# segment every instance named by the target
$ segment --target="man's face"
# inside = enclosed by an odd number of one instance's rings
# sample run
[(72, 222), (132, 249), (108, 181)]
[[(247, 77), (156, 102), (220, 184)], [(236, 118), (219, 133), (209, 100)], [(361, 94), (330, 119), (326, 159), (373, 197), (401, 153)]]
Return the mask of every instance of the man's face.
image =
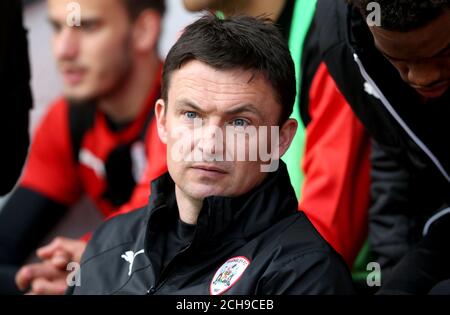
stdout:
[[(269, 139), (271, 126), (278, 126), (281, 114), (281, 106), (274, 96), (273, 88), (262, 75), (242, 70), (218, 70), (198, 61), (191, 61), (172, 73), (168, 93), (168, 105), (160, 99), (155, 107), (160, 137), (167, 145), (167, 157), (169, 173), (180, 190), (189, 197), (195, 200), (202, 200), (209, 196), (239, 196), (249, 191), (263, 181), (267, 174), (261, 171), (262, 162), (259, 155), (254, 161), (249, 158), (250, 143), (257, 137), (267, 144), (266, 152), (274, 152), (270, 149), (275, 140)], [(229, 160), (224, 153), (233, 149), (226, 131), (227, 127), (234, 137), (251, 129), (258, 133), (245, 136), (245, 145), (240, 146), (245, 152), (245, 160), (240, 160), (235, 153)], [(279, 131), (279, 154), (283, 154), (289, 145), (295, 132), (297, 124), (292, 120), (288, 120)], [(268, 127), (267, 136), (260, 133), (261, 127)], [(224, 161), (211, 161), (213, 157), (222, 156)], [(196, 153), (200, 159), (192, 158)], [(233, 144), (237, 146), (237, 141)]]
[(74, 12), (69, 10), (72, 0), (48, 0), (49, 18), (54, 29), (53, 44), (53, 52), (64, 81), (64, 90), (66, 97), (81, 101), (107, 95), (112, 92), (126, 80), (131, 68), (131, 52), (130, 43), (131, 23), (125, 7), (120, 0), (77, 0), (81, 8), (81, 26), (70, 27), (67, 21), (67, 17)]
[(385, 30), (381, 27), (370, 27), (375, 40), (375, 44), (378, 49), (398, 70), (403, 80), (416, 90), (422, 96), (427, 99), (440, 97), (450, 88), (450, 31), (450, 11), (448, 10), (438, 18), (424, 27), (408, 32), (397, 32)]

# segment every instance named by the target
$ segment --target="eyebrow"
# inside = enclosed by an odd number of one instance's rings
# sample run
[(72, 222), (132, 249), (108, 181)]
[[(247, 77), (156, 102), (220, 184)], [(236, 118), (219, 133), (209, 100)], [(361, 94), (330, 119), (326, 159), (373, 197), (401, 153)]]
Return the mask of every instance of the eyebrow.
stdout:
[[(101, 18), (96, 17), (93, 17), (89, 18), (83, 18), (80, 20), (80, 24), (83, 25), (90, 24), (101, 23), (102, 22)], [(56, 18), (49, 16), (47, 19), (48, 23), (51, 25), (60, 26), (66, 23), (64, 22), (66, 21), (62, 21)]]
[(62, 22), (55, 18), (53, 18), (49, 16), (48, 18), (47, 16), (47, 22), (51, 25), (61, 25), (62, 23)]
[(245, 104), (236, 107), (226, 112), (229, 115), (234, 115), (244, 113), (252, 113), (256, 115), (260, 118), (262, 119), (263, 117), (259, 111), (258, 112), (257, 107), (252, 104)]
[[(375, 44), (376, 49), (386, 57), (389, 59), (396, 61), (405, 61), (405, 59), (393, 57), (382, 51), (376, 43)], [(427, 58), (431, 58), (436, 57), (444, 53), (448, 50), (450, 49), (450, 42), (447, 46), (432, 56)]]
[(98, 17), (86, 17), (88, 18), (84, 17), (86, 18), (81, 18), (81, 25), (88, 24), (102, 23), (102, 18)]
[(175, 104), (176, 107), (188, 107), (198, 112), (204, 112), (199, 106), (192, 101), (184, 99), (177, 101)]
[[(245, 105), (236, 106), (236, 107), (226, 111), (225, 110), (225, 114), (230, 115), (235, 115), (245, 113), (252, 113), (256, 115), (260, 118), (262, 119), (263, 117), (259, 111), (258, 112), (257, 107), (252, 104), (243, 104)], [(205, 112), (205, 111), (201, 109), (198, 105), (193, 102), (189, 100), (183, 99), (184, 100), (177, 101), (176, 104), (177, 107), (187, 107), (191, 108), (196, 111), (201, 113)]]

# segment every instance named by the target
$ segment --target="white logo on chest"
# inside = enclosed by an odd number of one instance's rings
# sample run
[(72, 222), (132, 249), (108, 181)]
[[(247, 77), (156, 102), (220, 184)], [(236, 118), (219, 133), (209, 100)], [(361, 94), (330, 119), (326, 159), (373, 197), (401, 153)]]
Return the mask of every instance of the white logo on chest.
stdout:
[(128, 276), (132, 275), (131, 274), (134, 261), (137, 256), (144, 253), (144, 249), (141, 250), (135, 253), (132, 251), (127, 251), (125, 254), (121, 255), (121, 259), (122, 258), (130, 264), (129, 267), (129, 269)]

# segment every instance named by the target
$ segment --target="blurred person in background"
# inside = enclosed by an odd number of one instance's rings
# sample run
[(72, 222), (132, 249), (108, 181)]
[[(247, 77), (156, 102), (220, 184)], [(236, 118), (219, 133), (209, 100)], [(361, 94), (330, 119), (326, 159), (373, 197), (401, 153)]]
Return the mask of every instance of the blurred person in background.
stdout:
[(370, 223), (369, 238), (374, 261), (378, 261), (381, 271), (381, 292), (387, 294), (427, 294), (437, 282), (450, 278), (448, 266), (450, 254), (448, 249), (450, 202), (450, 147), (448, 137), (450, 130), (448, 120), (450, 113), (450, 0), (377, 0), (351, 0), (345, 1), (319, 0), (307, 44), (314, 58), (321, 62), (325, 80), (334, 81), (359, 119), (373, 138), (371, 162), (371, 189), (373, 202), (369, 212)]
[(2, 117), (1, 130), (1, 143), (4, 150), (0, 157), (0, 196), (3, 196), (11, 191), (19, 177), (28, 152), (29, 140), (29, 112), (32, 106), (32, 100), (30, 86), (30, 71), (26, 33), (22, 23), (22, 8), (21, 1), (13, 0), (3, 0), (0, 4), (0, 70), (1, 90), (2, 100), (0, 110), (0, 117)]
[(105, 217), (115, 213), (133, 199), (132, 194), (141, 178), (155, 178), (166, 171), (165, 148), (158, 138), (152, 109), (160, 94), (160, 76), (162, 67), (157, 48), (165, 5), (163, 0), (80, 0), (80, 25), (70, 25), (68, 15), (74, 13), (71, 0), (48, 0), (49, 19), (54, 30), (53, 51), (64, 81), (64, 96), (51, 105), (35, 134), (26, 166), (18, 187), (0, 214), (0, 293), (17, 293), (16, 278), (19, 289), (36, 294), (62, 294), (66, 288), (65, 279), (67, 261), (79, 261), (85, 246), (85, 240), (72, 240), (59, 238), (36, 253), (44, 261), (26, 266), (16, 275), (18, 269), (70, 206), (76, 203), (82, 195), (87, 195)]

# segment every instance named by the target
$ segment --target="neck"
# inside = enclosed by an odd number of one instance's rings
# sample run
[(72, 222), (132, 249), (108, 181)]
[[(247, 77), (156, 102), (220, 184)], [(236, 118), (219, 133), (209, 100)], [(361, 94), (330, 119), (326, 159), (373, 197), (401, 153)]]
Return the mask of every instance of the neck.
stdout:
[(122, 84), (112, 93), (105, 97), (101, 98), (98, 102), (99, 109), (109, 117), (114, 123), (124, 123), (132, 121), (138, 116), (145, 105), (145, 101), (151, 88), (154, 84), (156, 73), (159, 69), (160, 62), (155, 51), (151, 56), (145, 56), (142, 60), (138, 60), (133, 66), (130, 74)]
[(179, 215), (182, 222), (192, 225), (197, 225), (197, 220), (199, 215), (203, 204), (203, 200), (194, 199), (188, 196), (187, 196), (177, 185), (175, 189), (176, 199), (179, 211)]
[(233, 1), (221, 1), (224, 3), (222, 11), (223, 11), (225, 15), (232, 15), (238, 13), (253, 16), (267, 15), (273, 21), (277, 21), (281, 14), (285, 5), (287, 0), (248, 0), (244, 1), (236, 1), (234, 4)]

